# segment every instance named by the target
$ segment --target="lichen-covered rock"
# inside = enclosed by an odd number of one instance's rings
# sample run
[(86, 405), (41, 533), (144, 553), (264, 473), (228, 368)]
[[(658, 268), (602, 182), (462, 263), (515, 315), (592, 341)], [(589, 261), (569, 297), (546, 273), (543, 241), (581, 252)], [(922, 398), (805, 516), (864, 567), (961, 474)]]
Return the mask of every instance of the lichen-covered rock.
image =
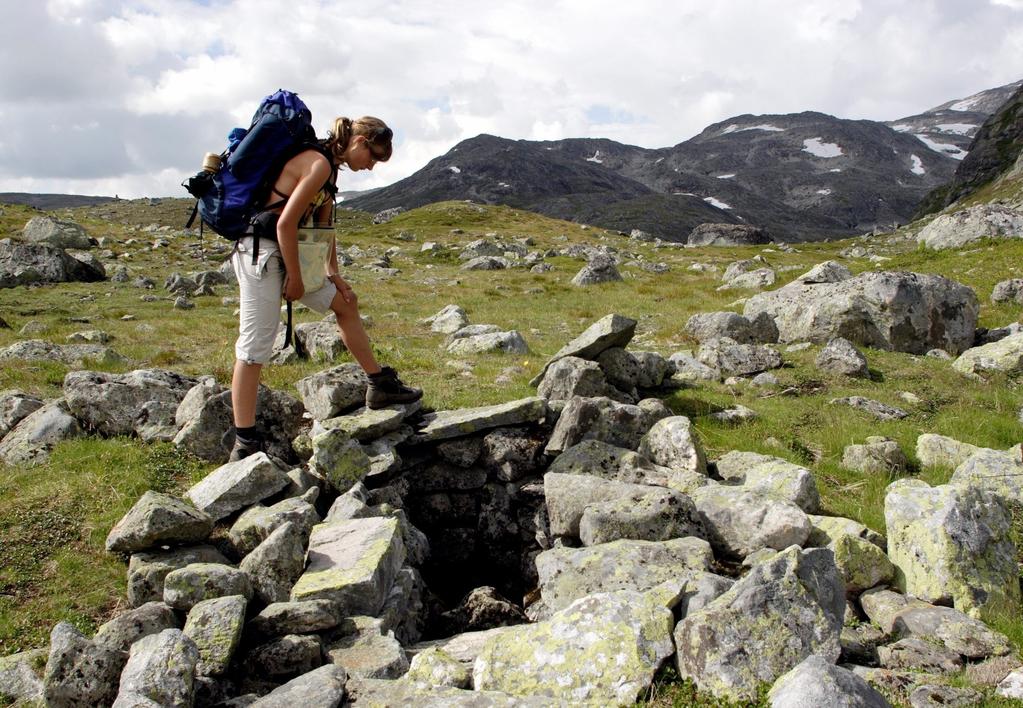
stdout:
[(480, 461), (483, 466), (493, 471), (498, 481), (513, 482), (539, 470), (544, 442), (542, 438), (525, 430), (509, 428), (500, 428), (487, 434), (483, 439)]
[(281, 602), (268, 605), (254, 618), (250, 621), (249, 625), (253, 631), (266, 636), (283, 636), (289, 634), (309, 634), (322, 632), (338, 625), (341, 619), (340, 608), (331, 600), (311, 600), (295, 602)]
[(194, 642), (199, 652), (199, 658), (196, 670), (197, 676), (218, 676), (226, 671), (241, 639), (247, 605), (247, 599), (240, 594), (204, 600), (194, 605), (189, 612), (184, 629), (184, 634)]
[(184, 495), (199, 509), (218, 521), (236, 511), (262, 500), (287, 486), (290, 481), (283, 471), (265, 453), (261, 452), (236, 462), (230, 462), (216, 469), (188, 490)]
[(547, 468), (547, 473), (555, 473), (579, 475), (589, 475), (620, 482), (667, 485), (673, 471), (655, 464), (635, 451), (609, 444), (602, 441), (590, 439), (581, 442), (568, 448), (555, 458)]
[(830, 340), (818, 355), (815, 361), (816, 367), (826, 373), (838, 374), (856, 378), (869, 378), (869, 370), (866, 358), (850, 341), (842, 337), (837, 337)]
[(363, 678), (394, 679), (401, 677), (409, 668), (408, 660), (402, 647), (392, 633), (385, 635), (371, 629), (343, 636), (329, 646), (326, 652), (330, 662), (344, 667), (351, 676)]
[(672, 380), (683, 385), (703, 381), (718, 381), (722, 378), (720, 370), (707, 365), (697, 359), (692, 353), (688, 352), (676, 352), (669, 357), (669, 362), (675, 367), (675, 372), (672, 376)]
[(935, 347), (958, 354), (972, 345), (980, 305), (972, 289), (940, 276), (902, 272), (866, 272), (840, 282), (811, 284), (795, 282), (773, 291), (756, 294), (745, 303), (744, 314), (747, 318), (766, 312), (774, 318), (779, 329), (779, 342), (826, 342), (835, 337), (843, 337), (857, 344), (883, 349), (921, 354)]
[(442, 686), (463, 689), (470, 689), (472, 680), (471, 670), (456, 659), (439, 648), (432, 647), (416, 654), (412, 659), (408, 671), (405, 676), (407, 680), (419, 686), (432, 687)]
[(178, 629), (166, 629), (158, 634), (150, 635), (132, 644), (130, 656), (121, 675), (119, 692), (113, 706), (117, 708), (133, 708), (140, 705), (177, 706), (193, 706), (195, 694), (195, 675), (199, 652), (194, 643)]
[(895, 568), (884, 552), (876, 545), (858, 536), (846, 534), (841, 534), (828, 545), (834, 553), (836, 565), (845, 583), (846, 593), (857, 594), (863, 591), (891, 581), (895, 573)]
[(982, 449), (976, 446), (958, 441), (950, 437), (934, 434), (922, 434), (917, 438), (916, 447), (916, 456), (922, 468), (943, 467), (956, 468), (974, 454)]
[(819, 547), (826, 546), (844, 535), (849, 535), (861, 538), (875, 545), (882, 550), (886, 550), (886, 538), (859, 522), (842, 517), (823, 516), (808, 514), (812, 529), (805, 545)]
[(565, 357), (572, 356), (593, 361), (600, 353), (611, 347), (626, 347), (634, 335), (637, 321), (617, 314), (608, 314), (589, 327), (584, 332), (564, 346), (547, 362), (540, 373), (529, 384), (535, 386), (539, 384), (548, 368), (556, 361)]
[(345, 694), (345, 686), (349, 676), (343, 667), (329, 664), (303, 674), (281, 686), (250, 704), (250, 708), (294, 708), (298, 706), (306, 706), (310, 708), (335, 708), (341, 705)]
[(1009, 537), (1011, 519), (1003, 502), (992, 493), (970, 486), (946, 485), (931, 487), (921, 480), (898, 480), (888, 487), (885, 500), (885, 514), (888, 542), (888, 554), (897, 569), (896, 584), (907, 593), (930, 602), (953, 603), (957, 609), (978, 617), (1001, 611), (1019, 612), (1021, 604), (1015, 546)]
[(890, 708), (889, 702), (862, 678), (847, 669), (837, 666), (816, 655), (811, 655), (777, 680), (767, 696), (771, 708), (815, 708), (821, 706), (840, 708)]
[(908, 637), (878, 648), (879, 665), (884, 668), (893, 669), (908, 669), (927, 672), (950, 673), (962, 670), (963, 662), (959, 654), (943, 646), (915, 637)]
[(828, 404), (837, 405), (846, 405), (863, 411), (869, 414), (878, 420), (886, 421), (889, 420), (899, 420), (908, 417), (908, 413), (900, 408), (893, 406), (871, 399), (859, 396), (850, 396), (830, 400)]
[(802, 545), (809, 536), (811, 526), (806, 514), (795, 504), (779, 498), (774, 498), (739, 487), (707, 486), (692, 491), (690, 495), (699, 511), (707, 533), (707, 538), (716, 552), (732, 558), (743, 558), (760, 548), (784, 549), (792, 545)]
[(547, 413), (547, 407), (543, 398), (533, 397), (496, 405), (431, 413), (423, 416), (423, 425), (411, 440), (414, 444), (460, 437), (490, 429), (536, 422), (544, 418)]
[(815, 513), (820, 508), (820, 497), (814, 477), (810, 470), (780, 458), (743, 451), (731, 451), (715, 461), (715, 465), (718, 475), (729, 484), (737, 484), (749, 491), (790, 501), (808, 513)]
[(44, 405), (28, 415), (15, 425), (0, 441), (0, 459), (10, 465), (29, 464), (39, 464), (46, 461), (54, 446), (61, 441), (82, 436), (83, 432), (77, 420), (70, 414), (64, 401), (58, 400)]
[(322, 524), (314, 527), (309, 543), (308, 566), (293, 588), (290, 596), (293, 601), (317, 599), (334, 600), (344, 613), (374, 615), (379, 612), (396, 575), (405, 562), (406, 555), (398, 519), (377, 517)]
[(893, 474), (905, 471), (909, 466), (909, 460), (896, 441), (880, 436), (869, 436), (864, 444), (855, 444), (847, 446), (843, 451), (842, 466), (848, 469), (868, 474)]
[(92, 259), (75, 257), (61, 248), (40, 244), (16, 242), (6, 238), (0, 241), (0, 288), (9, 288), (36, 283), (54, 283), (74, 281), (91, 282), (103, 280), (106, 276), (105, 270), (101, 263)]
[(656, 464), (686, 473), (707, 474), (706, 457), (690, 419), (684, 416), (669, 416), (656, 421), (640, 440), (638, 452)]
[(106, 540), (106, 550), (112, 552), (132, 552), (146, 549), (162, 543), (187, 543), (205, 540), (213, 530), (213, 521), (209, 516), (176, 497), (150, 490), (145, 493), (111, 530)]
[(617, 498), (590, 504), (585, 507), (579, 523), (579, 536), (585, 546), (592, 546), (622, 539), (661, 541), (690, 536), (705, 537), (702, 521), (691, 499), (684, 494), (665, 488), (658, 493), (634, 493)]
[(0, 393), (0, 440), (23, 419), (44, 405), (44, 401), (19, 391), (11, 390)]
[(611, 347), (600, 353), (597, 357), (597, 361), (608, 383), (620, 390), (627, 393), (634, 393), (639, 383), (641, 372), (641, 363), (632, 353), (621, 347)]
[(58, 219), (48, 215), (33, 216), (23, 227), (22, 234), (26, 241), (30, 243), (43, 244), (57, 248), (66, 249), (89, 249), (93, 247), (94, 243), (90, 238), (84, 227), (72, 221)]
[(348, 699), (351, 705), (369, 708), (389, 708), (393, 706), (414, 706), (426, 708), (569, 708), (571, 702), (555, 701), (548, 697), (513, 696), (499, 691), (465, 690), (449, 687), (424, 687), (412, 681), (351, 678), (347, 685)]
[(593, 257), (572, 279), (571, 284), (578, 286), (588, 286), (603, 283), (621, 281), (622, 277), (617, 268), (614, 259), (603, 255)]
[(953, 369), (967, 375), (972, 375), (982, 377), (998, 372), (1013, 374), (1023, 370), (1023, 333), (1010, 335), (997, 341), (968, 349), (961, 354), (952, 364)]
[(994, 450), (983, 448), (971, 455), (955, 469), (951, 479), (952, 484), (965, 484), (990, 491), (1009, 503), (1014, 504), (1023, 503), (1023, 463), (1018, 446), (1009, 451)]
[(109, 648), (122, 651), (128, 651), (134, 642), (143, 637), (161, 632), (165, 629), (180, 628), (180, 623), (172, 609), (163, 602), (149, 602), (121, 614), (102, 625), (94, 636), (93, 641)]
[(515, 330), (510, 331), (490, 333), (456, 339), (447, 346), (446, 351), (452, 354), (461, 356), (489, 352), (499, 352), (517, 354), (529, 354), (529, 348), (521, 333)]
[(313, 505), (320, 494), (318, 488), (314, 488), (301, 496), (289, 498), (268, 507), (258, 504), (251, 506), (240, 515), (229, 531), (229, 538), (236, 551), (243, 556), (249, 553), (275, 530), (284, 524), (290, 522), (301, 532), (303, 538), (307, 538), (313, 526), (320, 522), (320, 516)]
[(839, 640), (845, 593), (830, 551), (823, 549), (803, 550), (791, 547), (762, 563), (757, 564), (729, 590), (698, 612), (690, 612), (675, 628), (678, 667), (681, 676), (692, 678), (701, 690), (732, 699), (752, 699), (761, 683), (772, 683), (812, 654), (834, 664), (840, 653)]
[(199, 382), (195, 379), (171, 371), (156, 369), (142, 369), (123, 374), (114, 374), (91, 371), (72, 371), (66, 375), (63, 385), (63, 394), (69, 409), (82, 423), (84, 427), (103, 435), (129, 435), (135, 433), (141, 410), (146, 403), (153, 401), (170, 404), (175, 410), (189, 390)]
[(777, 330), (769, 316), (758, 317), (756, 323), (735, 312), (713, 312), (711, 313), (698, 313), (690, 317), (684, 328), (689, 335), (701, 342), (723, 337), (729, 338), (741, 344), (777, 342)]
[(535, 616), (544, 618), (565, 608), (576, 600), (591, 594), (624, 590), (646, 591), (666, 581), (686, 579), (710, 570), (713, 559), (709, 543), (697, 538), (680, 538), (659, 542), (632, 540), (621, 540), (580, 549), (560, 548), (542, 552), (535, 558), (543, 607)]
[(339, 429), (332, 429), (315, 436), (312, 441), (313, 453), (310, 463), (310, 468), (323, 477), (339, 492), (345, 492), (354, 484), (362, 481), (370, 472), (371, 462), (363, 447), (346, 433)]
[(544, 476), (544, 491), (551, 535), (560, 536), (569, 536), (578, 538), (580, 534), (580, 522), (587, 507), (592, 504), (634, 495), (641, 496), (663, 496), (665, 492), (663, 488), (619, 482), (588, 475), (565, 474), (549, 472)]
[(473, 682), (477, 690), (498, 690), (522, 696), (543, 696), (578, 703), (599, 703), (603, 705), (631, 705), (649, 686), (659, 665), (675, 651), (671, 639), (673, 617), (670, 610), (653, 595), (632, 591), (586, 596), (544, 622), (512, 628), (498, 639), (488, 641), (474, 663)]
[(599, 440), (616, 446), (635, 449), (642, 438), (656, 421), (672, 415), (659, 399), (645, 399), (636, 405), (618, 403), (606, 397), (575, 397), (570, 399), (559, 417), (545, 450), (549, 455), (557, 455), (572, 446), (589, 439)]
[(246, 671), (250, 674), (275, 680), (298, 676), (312, 671), (323, 664), (323, 650), (321, 638), (317, 635), (308, 636), (298, 635), (288, 635), (255, 647), (248, 652), (243, 662)]
[(301, 379), (295, 383), (307, 411), (317, 420), (325, 420), (364, 403), (369, 380), (367, 376), (358, 364), (344, 364)]
[(446, 306), (436, 314), (421, 321), (422, 323), (431, 325), (431, 331), (449, 334), (453, 333), (469, 324), (469, 319), (467, 314), (464, 309), (457, 305), (451, 304)]
[(242, 595), (249, 600), (253, 595), (250, 579), (246, 573), (230, 566), (214, 563), (192, 563), (183, 568), (171, 571), (164, 580), (164, 602), (173, 608), (187, 610), (204, 600), (232, 595)]
[(818, 264), (794, 280), (805, 284), (841, 282), (852, 277), (852, 275), (848, 268), (837, 261), (829, 260)]
[(45, 705), (55, 708), (78, 708), (83, 706), (106, 705), (112, 704), (117, 694), (119, 677), (128, 657), (126, 653), (90, 641), (69, 623), (59, 622), (50, 634), (50, 650), (43, 678)]
[(418, 410), (419, 402), (407, 405), (396, 405), (377, 410), (364, 408), (356, 412), (331, 418), (317, 422), (313, 429), (313, 437), (326, 430), (340, 430), (352, 438), (360, 442), (365, 443), (398, 430), (402, 427), (404, 419), (414, 408)]
[(697, 354), (697, 359), (705, 365), (720, 372), (725, 376), (749, 376), (781, 367), (783, 363), (781, 355), (770, 347), (760, 344), (740, 344), (728, 338), (723, 337), (703, 342)]
[(0, 696), (18, 706), (32, 706), (43, 705), (44, 695), (44, 688), (42, 678), (37, 674), (36, 667), (45, 664), (48, 654), (48, 649), (36, 649), (11, 655), (0, 657)]
[(302, 573), (305, 565), (305, 540), (307, 533), (289, 521), (278, 527), (241, 561), (240, 569), (249, 576), (255, 597), (265, 604), (288, 601), (294, 583)]
[(917, 242), (935, 250), (958, 248), (983, 238), (1023, 238), (1023, 214), (1007, 206), (996, 204), (981, 204), (938, 216), (917, 233)]
[(134, 607), (150, 602), (163, 600), (165, 578), (172, 571), (194, 563), (215, 563), (227, 565), (229, 561), (214, 547), (207, 545), (132, 554), (128, 569), (128, 586), (127, 593), (129, 604)]

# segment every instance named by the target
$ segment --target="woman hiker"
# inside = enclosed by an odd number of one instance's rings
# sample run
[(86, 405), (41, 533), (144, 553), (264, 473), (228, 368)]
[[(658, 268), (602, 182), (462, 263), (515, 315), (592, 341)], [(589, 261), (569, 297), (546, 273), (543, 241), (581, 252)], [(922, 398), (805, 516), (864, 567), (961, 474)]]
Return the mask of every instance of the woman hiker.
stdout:
[(350, 285), (338, 274), (335, 240), (331, 237), (326, 262), (326, 276), (320, 287), (308, 293), (301, 276), (297, 230), (311, 220), (317, 224), (330, 224), (334, 206), (337, 170), (342, 164), (352, 171), (371, 170), (377, 162), (388, 161), (392, 152), (392, 131), (380, 119), (367, 116), (353, 121), (346, 117), (337, 118), (326, 140), (320, 141), (321, 150), (307, 149), (288, 161), (276, 181), (264, 212), (255, 220), (255, 231), (266, 235), (240, 238), (231, 259), (240, 286), (240, 321), (232, 383), (232, 394), (235, 440), (229, 461), (236, 461), (263, 450), (263, 440), (256, 427), (257, 394), (262, 366), (269, 360), (280, 323), (280, 303), (282, 294), (287, 301), (299, 301), (317, 312), (334, 311), (343, 342), (370, 379), (365, 402), (370, 409), (417, 401), (422, 395), (421, 389), (405, 386), (391, 367), (381, 367), (375, 358), (360, 317), (357, 297)]

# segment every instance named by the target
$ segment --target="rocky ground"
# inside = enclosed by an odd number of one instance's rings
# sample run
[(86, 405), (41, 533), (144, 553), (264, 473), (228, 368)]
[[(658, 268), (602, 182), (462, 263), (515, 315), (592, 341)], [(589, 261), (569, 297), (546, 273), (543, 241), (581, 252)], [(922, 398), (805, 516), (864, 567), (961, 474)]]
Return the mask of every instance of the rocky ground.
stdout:
[[(259, 402), (269, 453), (225, 465), (231, 402), (223, 372), (199, 345), (168, 367), (138, 325), (156, 339), (180, 317), (213, 349), (230, 335), (230, 274), (213, 263), (156, 278), (160, 256), (198, 265), (202, 252), (173, 243), (176, 233), (124, 222), (104, 236), (69, 220), (21, 221), (16, 237), (0, 244), (0, 283), (4, 283), (3, 381), (21, 386), (0, 396), (0, 454), (14, 496), (52, 467), (68, 447), (128, 439), (133, 446), (170, 446), (201, 471), (170, 491), (146, 490), (124, 499), (99, 534), (110, 562), (127, 564), (123, 607), (98, 627), (82, 621), (50, 623), (49, 643), (0, 659), (0, 693), (23, 704), (72, 705), (632, 705), (670, 672), (695, 687), (699, 701), (729, 700), (786, 705), (972, 705), (1020, 698), (1019, 508), (1022, 476), (1016, 376), (1023, 366), (1014, 259), (1022, 231), (1016, 205), (979, 206), (893, 235), (801, 250), (776, 244), (681, 249), (649, 239), (576, 229), (571, 238), (516, 226), (491, 234), (442, 222), (453, 215), (486, 220), (484, 208), (455, 204), (428, 231), (419, 213), (352, 225), (344, 256), (366, 291), (407, 304), (402, 328), (422, 331), (422, 372), (434, 370), (425, 404), (369, 412), (361, 406), (367, 378), (349, 362), (331, 324), (303, 317), (300, 340), (309, 359), (282, 347), (276, 359), (290, 380), (269, 379)], [(75, 292), (88, 315), (49, 315), (25, 296)], [(804, 416), (819, 417), (841, 434), (803, 440)], [(420, 269), (411, 289), (393, 281), (413, 264)], [(211, 317), (204, 332), (190, 314), (196, 303)], [(154, 299), (118, 316), (137, 292)]]

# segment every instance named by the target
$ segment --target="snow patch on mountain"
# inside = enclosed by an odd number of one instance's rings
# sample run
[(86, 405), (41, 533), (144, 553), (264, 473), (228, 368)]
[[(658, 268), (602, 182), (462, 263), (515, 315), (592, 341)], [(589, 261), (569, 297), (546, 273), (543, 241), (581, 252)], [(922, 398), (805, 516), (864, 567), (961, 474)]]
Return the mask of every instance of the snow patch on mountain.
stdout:
[(803, 141), (803, 151), (810, 153), (817, 157), (824, 158), (832, 158), (840, 156), (844, 154), (840, 146), (834, 143), (824, 143), (821, 138), (811, 138)]
[(717, 208), (723, 210), (729, 210), (733, 208), (730, 205), (717, 199), (713, 197), (705, 197), (703, 200), (708, 203)]
[(937, 130), (944, 133), (949, 133), (959, 135), (968, 136), (979, 128), (979, 126), (974, 124), (956, 123), (951, 124), (940, 124), (936, 126)]
[(830, 189), (824, 188), (826, 189), (821, 189), (816, 192), (818, 194), (826, 196), (830, 195), (833, 191)]
[(948, 109), (961, 112), (972, 110), (976, 105), (976, 104), (982, 100), (983, 96), (982, 94), (976, 94), (976, 95), (966, 98), (951, 105)]
[(717, 177), (719, 179), (732, 179), (736, 177), (736, 173), (731, 173), (729, 174), (718, 175)]
[(447, 168), (453, 173), (457, 174), (461, 173), (461, 169), (454, 165), (452, 165)]
[(949, 156), (958, 160), (962, 160), (969, 153), (962, 149), (955, 145), (946, 143), (940, 143), (932, 139), (928, 135), (918, 133), (914, 135), (929, 148), (935, 151)]
[(720, 135), (724, 135), (733, 133), (754, 130), (759, 130), (769, 132), (784, 132), (786, 129), (769, 124), (760, 124), (752, 126), (740, 126), (736, 124), (731, 124), (722, 131)]
[(596, 150), (594, 155), (592, 157), (586, 158), (586, 161), (601, 164), (603, 164), (603, 160), (600, 157), (600, 151)]
[(923, 165), (922, 161), (916, 154), (911, 155), (911, 159), (913, 163), (911, 170), (914, 174), (921, 175), (926, 174), (926, 170)]

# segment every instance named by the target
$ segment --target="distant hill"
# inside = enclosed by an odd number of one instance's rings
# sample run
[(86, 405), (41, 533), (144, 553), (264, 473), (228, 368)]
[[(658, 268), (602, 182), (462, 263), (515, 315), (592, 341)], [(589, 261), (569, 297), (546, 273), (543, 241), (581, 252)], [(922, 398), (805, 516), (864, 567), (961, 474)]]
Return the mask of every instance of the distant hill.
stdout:
[(43, 210), (51, 210), (96, 205), (114, 201), (114, 197), (75, 195), (51, 194), (38, 194), (11, 192), (0, 192), (0, 203), (28, 205)]

